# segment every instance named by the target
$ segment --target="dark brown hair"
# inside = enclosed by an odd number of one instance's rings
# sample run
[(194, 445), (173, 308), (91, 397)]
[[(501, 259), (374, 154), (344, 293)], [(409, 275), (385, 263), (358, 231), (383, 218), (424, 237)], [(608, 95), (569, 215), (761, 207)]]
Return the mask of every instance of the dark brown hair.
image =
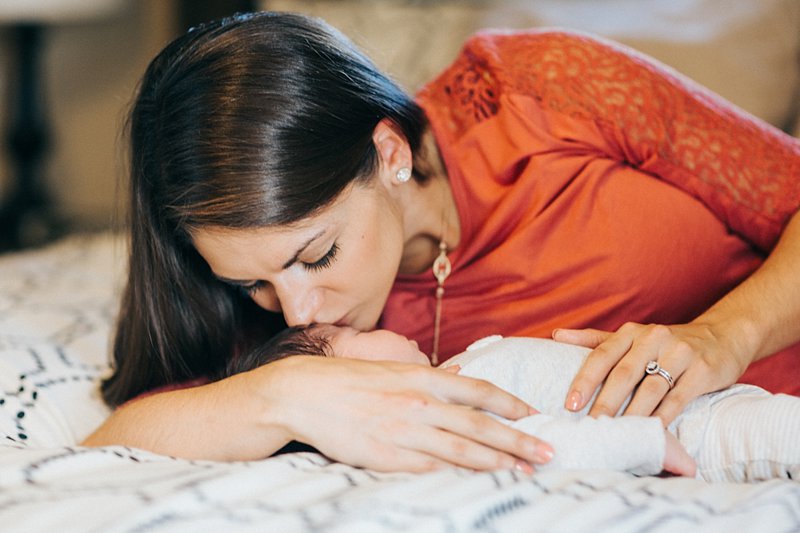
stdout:
[(112, 406), (160, 385), (216, 374), (232, 354), (247, 353), (286, 326), (281, 317), (260, 309), (249, 298), (216, 280), (191, 243), (191, 231), (203, 227), (254, 228), (288, 224), (302, 219), (331, 204), (351, 182), (371, 180), (377, 165), (377, 154), (371, 136), (379, 120), (391, 119), (402, 131), (416, 154), (425, 124), (423, 112), (399, 86), (383, 74), (340, 33), (319, 20), (295, 14), (266, 12), (233, 16), (195, 28), (171, 43), (152, 61), (142, 79), (128, 121), (131, 156), (130, 189), (130, 254), (128, 280), (122, 299), (113, 350), (114, 374), (102, 384), (103, 399)]
[(253, 348), (245, 353), (237, 354), (230, 357), (215, 379), (222, 379), (240, 373), (256, 369), (261, 366), (287, 357), (299, 355), (335, 357), (332, 347), (324, 336), (315, 333), (315, 326), (297, 326), (287, 327), (270, 338), (262, 345)]

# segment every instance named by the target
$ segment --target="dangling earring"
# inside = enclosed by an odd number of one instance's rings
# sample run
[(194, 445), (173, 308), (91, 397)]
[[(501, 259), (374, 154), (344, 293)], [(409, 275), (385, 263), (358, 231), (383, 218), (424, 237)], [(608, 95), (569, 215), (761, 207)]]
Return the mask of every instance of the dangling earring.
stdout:
[(407, 167), (402, 167), (397, 171), (396, 175), (396, 179), (401, 183), (408, 182), (411, 177), (412, 173), (411, 169)]

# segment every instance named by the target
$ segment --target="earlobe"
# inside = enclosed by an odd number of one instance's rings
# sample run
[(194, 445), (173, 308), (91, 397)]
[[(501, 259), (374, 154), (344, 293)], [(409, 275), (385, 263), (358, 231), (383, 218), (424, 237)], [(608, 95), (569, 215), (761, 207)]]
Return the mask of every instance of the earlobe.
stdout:
[(386, 180), (386, 186), (397, 186), (407, 182), (411, 176), (411, 170), (413, 157), (408, 143), (405, 136), (397, 125), (389, 119), (382, 119), (375, 127), (373, 131), (373, 142), (378, 154), (380, 167), (379, 173), (382, 179)]

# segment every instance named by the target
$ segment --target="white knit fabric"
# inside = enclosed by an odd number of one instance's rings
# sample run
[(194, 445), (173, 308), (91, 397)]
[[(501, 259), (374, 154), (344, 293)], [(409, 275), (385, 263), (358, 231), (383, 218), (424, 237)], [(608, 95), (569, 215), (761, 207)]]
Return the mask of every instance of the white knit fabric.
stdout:
[[(513, 425), (552, 444), (556, 452), (554, 460), (543, 468), (610, 468), (628, 471), (642, 475), (659, 473), (663, 466), (665, 438), (659, 419), (647, 417), (585, 418), (588, 407), (578, 414), (568, 411), (563, 407), (570, 383), (590, 350), (545, 339), (493, 336), (476, 341), (463, 353), (447, 361), (443, 366), (461, 365), (460, 374), (489, 381), (519, 397), (543, 413), (515, 421)], [(705, 395), (691, 403), (669, 427), (698, 463), (698, 476), (708, 481), (753, 481), (780, 477), (800, 480), (800, 398), (784, 395), (773, 395), (756, 386), (736, 385), (722, 391)]]

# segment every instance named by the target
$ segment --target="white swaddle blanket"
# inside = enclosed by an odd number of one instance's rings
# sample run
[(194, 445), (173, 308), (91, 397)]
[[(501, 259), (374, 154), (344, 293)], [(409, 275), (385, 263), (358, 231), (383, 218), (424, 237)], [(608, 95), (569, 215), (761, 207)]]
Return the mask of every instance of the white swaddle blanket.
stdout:
[[(560, 343), (547, 339), (492, 336), (476, 341), (464, 352), (448, 360), (442, 367), (459, 365), (461, 375), (487, 380), (527, 402), (542, 413), (508, 423), (550, 443), (556, 451), (555, 459), (537, 469), (560, 468), (608, 468), (628, 471), (641, 475), (657, 474), (662, 471), (666, 438), (659, 418), (650, 417), (587, 417), (588, 407), (576, 414), (565, 409), (564, 402), (571, 382), (590, 350), (582, 347)], [(736, 385), (722, 391), (702, 396), (690, 404), (669, 428), (698, 463), (698, 476), (709, 481), (752, 481), (777, 477), (797, 478), (800, 472), (800, 407), (800, 398), (784, 395), (773, 395), (760, 388), (748, 385)]]

